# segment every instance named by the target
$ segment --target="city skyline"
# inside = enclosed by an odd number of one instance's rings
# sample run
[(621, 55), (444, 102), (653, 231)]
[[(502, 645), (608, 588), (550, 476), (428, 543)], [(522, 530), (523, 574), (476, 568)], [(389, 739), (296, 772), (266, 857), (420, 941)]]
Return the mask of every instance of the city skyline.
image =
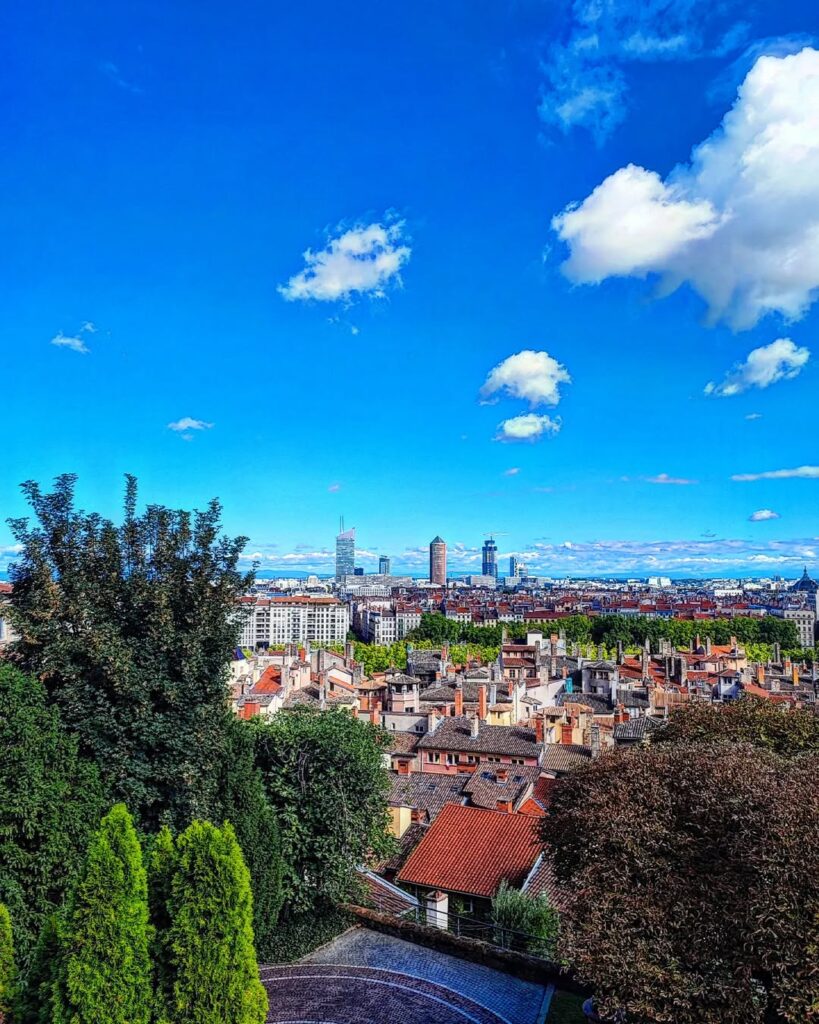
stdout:
[[(0, 159), (0, 205), (9, 243), (0, 259), (8, 296), (0, 329), (6, 430), (0, 476), (0, 577), (15, 554), (5, 519), (26, 514), (18, 484), (76, 471), (80, 503), (116, 517), (125, 472), (139, 476), (143, 501), (199, 508), (218, 495), (228, 530), (251, 538), (246, 553), (270, 569), (334, 572), (333, 523), (342, 512), (359, 526), (365, 569), (389, 553), (392, 569), (423, 576), (429, 536), (447, 536), (450, 572), (479, 572), (482, 539), (495, 535), (499, 559), (520, 558), (533, 574), (796, 575), (819, 559), (819, 466), (815, 422), (818, 271), (810, 244), (819, 216), (819, 18), (803, 0), (748, 9), (737, 3), (680, 5), (679, 12), (628, 2), (589, 8), (528, 2), (480, 12), (463, 0), (424, 16), (365, 2), (351, 12), (323, 2), (242, 17), (181, 2), (156, 24), (142, 9), (52, 12), (37, 1), (13, 15), (14, 51), (0, 78), (17, 103), (3, 118), (8, 146)], [(329, 442), (330, 416), (357, 423)], [(43, 413), (45, 386), (60, 402)]]

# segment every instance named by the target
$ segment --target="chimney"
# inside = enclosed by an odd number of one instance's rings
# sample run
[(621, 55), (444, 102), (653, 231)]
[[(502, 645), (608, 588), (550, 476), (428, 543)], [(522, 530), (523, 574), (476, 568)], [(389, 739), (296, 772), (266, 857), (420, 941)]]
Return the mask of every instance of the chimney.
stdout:
[(443, 641), (441, 649), (441, 653), (442, 669), (449, 660), (450, 646), (448, 641)]
[(346, 641), (344, 647), (344, 656), (346, 660), (351, 661), (354, 659), (354, 644), (350, 641)]
[(478, 704), (477, 715), (480, 720), (485, 720), (487, 716), (487, 686), (481, 683), (478, 687)]
[(480, 730), (480, 719), (476, 716), (471, 719), (470, 726), (470, 733), (472, 738), (478, 738)]
[(730, 640), (731, 650), (738, 650), (738, 642), (736, 636), (731, 636)]
[(513, 811), (513, 805), (512, 801), (506, 800), (499, 800), (496, 804), (496, 810), (506, 813), (511, 814)]
[(560, 742), (564, 745), (571, 745), (573, 742), (573, 728), (571, 722), (560, 725), (560, 731), (561, 735)]
[(326, 698), (327, 690), (327, 686), (326, 681), (322, 680), (319, 685), (319, 704), (321, 711), (326, 710), (326, 706), (327, 702)]
[(698, 651), (701, 646), (701, 639), (700, 634), (696, 634), (694, 645), (694, 651)]
[(761, 663), (757, 663), (756, 668), (756, 683), (760, 686), (764, 686), (765, 680), (765, 666)]
[(456, 685), (454, 693), (454, 712), (455, 716), (459, 716), (463, 715), (463, 690), (462, 683), (458, 682)]
[(493, 682), (490, 684), (488, 697), (489, 703), (489, 707), (494, 706), (497, 702), (497, 684)]
[(624, 664), (624, 645), (622, 640), (617, 640), (617, 653), (616, 658), (618, 666)]
[(705, 643), (705, 652), (707, 656), (710, 656), (712, 652), (712, 640), (710, 636), (706, 636)]
[(781, 647), (779, 643), (775, 642), (773, 646), (773, 659), (774, 663), (781, 663)]
[(495, 778), (498, 783), (505, 783), (508, 779), (508, 769), (504, 767), (498, 766), (495, 773)]
[(797, 664), (793, 664), (792, 669), (792, 682), (794, 686), (799, 686), (799, 667)]
[(434, 709), (427, 715), (427, 733), (430, 734), (434, 733), (442, 720), (437, 711)]
[(534, 723), (536, 742), (544, 743), (545, 731), (544, 719), (542, 715), (540, 715), (535, 718)]
[(590, 736), (590, 740), (591, 754), (592, 758), (596, 758), (600, 756), (601, 750), (601, 735), (599, 723), (595, 722), (591, 725)]
[(792, 665), (790, 657), (786, 656), (783, 663), (783, 669), (785, 673), (790, 673)]

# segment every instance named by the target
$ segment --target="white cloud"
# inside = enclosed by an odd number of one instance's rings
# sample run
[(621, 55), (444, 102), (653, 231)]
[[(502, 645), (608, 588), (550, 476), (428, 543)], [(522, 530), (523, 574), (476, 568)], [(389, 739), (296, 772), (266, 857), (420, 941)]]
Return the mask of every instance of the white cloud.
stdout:
[(729, 397), (743, 392), (753, 387), (765, 388), (776, 382), (795, 378), (809, 359), (810, 353), (806, 347), (797, 347), (790, 338), (778, 339), (766, 346), (759, 347), (751, 351), (744, 362), (736, 365), (725, 377), (721, 383), (709, 382), (705, 388), (705, 394), (720, 397)]
[(80, 333), (97, 333), (98, 329), (94, 323), (90, 321), (85, 321), (82, 325), (80, 329)]
[(559, 384), (572, 382), (566, 367), (544, 351), (524, 350), (505, 359), (491, 370), (479, 394), (486, 400), (504, 391), (508, 396), (527, 400), (532, 408), (542, 404), (554, 406), (560, 402)]
[(748, 518), (750, 522), (760, 522), (777, 519), (781, 518), (780, 514), (769, 509), (761, 509), (752, 513)]
[(605, 179), (584, 202), (569, 207), (553, 219), (553, 228), (571, 249), (563, 272), (576, 283), (595, 283), (612, 276), (658, 275), (665, 294), (687, 281), (707, 302), (711, 321), (726, 319), (736, 330), (750, 327), (770, 311), (792, 319), (803, 315), (819, 290), (819, 51), (806, 47), (800, 53), (783, 57), (760, 56), (742, 84), (736, 101), (718, 129), (663, 181), (657, 173), (630, 164)]
[(388, 224), (374, 223), (367, 225), (358, 225), (329, 240), (326, 248), (316, 252), (309, 249), (304, 253), (305, 268), (277, 289), (289, 301), (315, 299), (321, 301), (348, 300), (355, 295), (383, 296), (390, 281), (400, 285), (400, 270), (410, 258), (411, 248), (402, 237), (404, 221)]
[(185, 440), (190, 440), (189, 431), (198, 431), (207, 430), (213, 428), (214, 424), (209, 422), (189, 417), (184, 417), (177, 421), (168, 424), (168, 429), (181, 434)]
[(58, 347), (63, 347), (80, 354), (89, 354), (89, 349), (82, 338), (78, 336), (67, 336), (60, 332), (51, 340), (51, 344)]
[(331, 493), (338, 493), (341, 489), (341, 483), (335, 482), (328, 486), (327, 490)]
[(560, 39), (549, 48), (542, 63), (545, 80), (539, 111), (542, 121), (565, 132), (576, 126), (587, 128), (600, 143), (625, 119), (628, 102), (628, 83), (624, 69), (632, 63), (687, 60), (714, 54), (727, 54), (744, 43), (747, 25), (730, 22), (732, 0), (716, 5), (706, 0), (574, 0), (568, 7), (570, 16)]
[(521, 470), (517, 467), (511, 467), (504, 471), (503, 475), (511, 477), (519, 474)]
[(731, 476), (731, 481), (744, 482), (749, 482), (761, 480), (789, 479), (793, 478), (804, 479), (819, 479), (819, 466), (804, 465), (800, 467), (768, 471), (757, 473), (735, 474)]
[(560, 419), (553, 419), (547, 415), (540, 415), (533, 413), (528, 413), (508, 419), (500, 423), (495, 440), (507, 442), (516, 441), (536, 441), (542, 437), (558, 433), (561, 427)]
[(754, 421), (762, 418), (762, 414), (757, 412), (748, 413), (744, 418), (749, 421)]
[(670, 485), (685, 486), (698, 484), (697, 480), (679, 477), (673, 477), (666, 473), (661, 473), (653, 477), (645, 478), (647, 483), (659, 485)]

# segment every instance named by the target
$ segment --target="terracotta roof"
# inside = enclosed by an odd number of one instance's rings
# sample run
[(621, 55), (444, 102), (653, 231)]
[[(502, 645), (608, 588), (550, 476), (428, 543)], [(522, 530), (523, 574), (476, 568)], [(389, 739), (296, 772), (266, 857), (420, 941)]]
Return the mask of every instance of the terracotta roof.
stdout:
[(559, 911), (565, 910), (567, 906), (567, 900), (565, 892), (556, 879), (552, 860), (549, 854), (545, 853), (527, 880), (523, 891), (534, 897), (545, 894), (553, 907)]
[(426, 733), (419, 742), (418, 749), (429, 749), (491, 754), (491, 755), (539, 758), (543, 745), (537, 742), (534, 730), (518, 726), (489, 725), (484, 721), (480, 722), (478, 737), (471, 735), (471, 721), (464, 716), (443, 718), (435, 731)]
[(591, 756), (591, 750), (588, 746), (577, 745), (545, 744), (543, 760), (541, 766), (543, 770), (564, 773), (568, 772), (581, 765), (587, 763)]
[(469, 777), (455, 775), (451, 776), (441, 773), (416, 773), (406, 776), (390, 771), (391, 788), (388, 797), (388, 803), (393, 806), (407, 806), (427, 813), (431, 822), (447, 803), (462, 803), (464, 786)]
[(504, 879), (517, 888), (522, 885), (539, 856), (540, 848), (537, 838), (537, 820), (531, 817), (447, 803), (396, 878), (402, 883), (490, 898)]
[(499, 802), (511, 802), (514, 807), (527, 791), (536, 781), (540, 771), (539, 766), (504, 766), (498, 765), (491, 768), (479, 768), (470, 776), (462, 789), (469, 797), (472, 805), (496, 810)]

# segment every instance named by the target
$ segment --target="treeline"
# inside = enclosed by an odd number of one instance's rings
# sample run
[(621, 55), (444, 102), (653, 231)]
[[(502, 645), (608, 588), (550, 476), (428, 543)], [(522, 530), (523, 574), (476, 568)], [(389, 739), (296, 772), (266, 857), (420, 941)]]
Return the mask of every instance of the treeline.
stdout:
[(647, 638), (656, 652), (661, 640), (668, 640), (676, 647), (686, 647), (699, 636), (703, 643), (708, 636), (715, 644), (727, 644), (734, 635), (741, 644), (780, 644), (783, 651), (799, 650), (798, 634), (794, 623), (774, 616), (725, 618), (704, 620), (663, 619), (646, 616), (602, 615), (598, 616), (571, 615), (548, 621), (512, 622), (501, 625), (480, 626), (448, 619), (442, 613), (424, 613), (419, 626), (408, 635), (408, 640), (415, 642), (432, 642), (439, 645), (444, 641), (491, 646), (500, 645), (504, 629), (510, 642), (523, 641), (528, 631), (541, 630), (547, 638), (553, 633), (563, 634), (569, 643), (602, 645), (614, 649), (620, 641), (626, 647), (641, 647)]
[[(336, 907), (358, 895), (357, 865), (392, 851), (386, 808), (387, 776), (382, 764), (382, 733), (342, 712), (316, 713), (307, 708), (252, 723), (236, 720), (228, 706), (229, 667), (240, 629), (234, 609), (250, 581), (237, 567), (245, 539), (222, 536), (218, 503), (193, 513), (152, 506), (138, 514), (136, 482), (129, 478), (122, 524), (75, 508), (73, 476), (63, 476), (49, 494), (31, 482), (23, 487), (34, 517), (9, 524), (22, 550), (10, 573), (14, 587), (7, 614), (20, 636), (0, 670), (0, 902), (7, 906), (12, 924), (20, 991), (29, 990), (29, 976), (52, 922), (83, 877), (85, 853), (103, 815), (118, 803), (126, 806), (149, 854), (165, 829), (176, 845), (194, 823), (230, 824), (251, 879), (253, 936), (259, 959), (270, 961), (297, 955), (342, 920)], [(64, 1019), (131, 1023), (132, 1016), (74, 1016)], [(220, 1024), (236, 1024), (239, 1018), (227, 1015)]]

